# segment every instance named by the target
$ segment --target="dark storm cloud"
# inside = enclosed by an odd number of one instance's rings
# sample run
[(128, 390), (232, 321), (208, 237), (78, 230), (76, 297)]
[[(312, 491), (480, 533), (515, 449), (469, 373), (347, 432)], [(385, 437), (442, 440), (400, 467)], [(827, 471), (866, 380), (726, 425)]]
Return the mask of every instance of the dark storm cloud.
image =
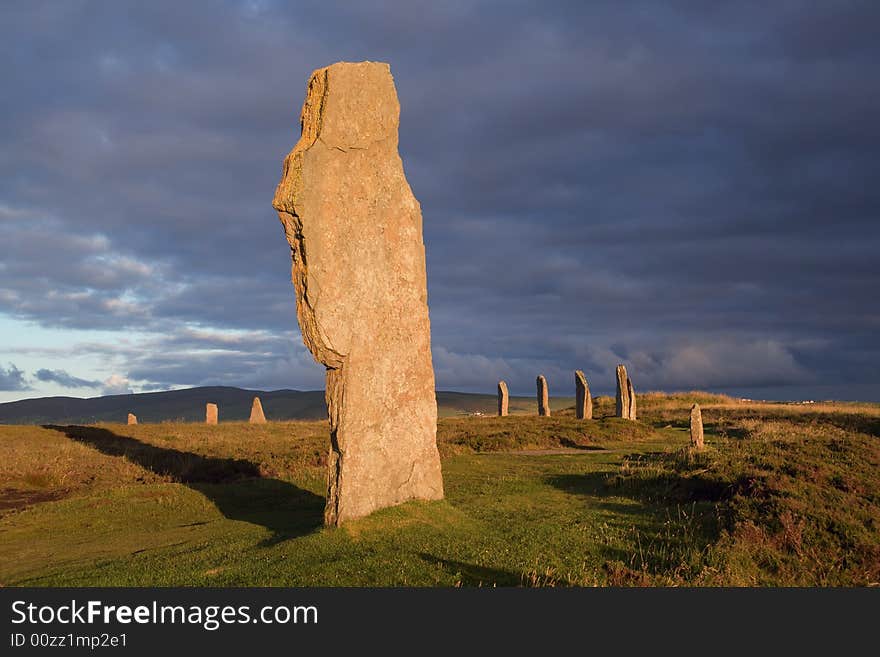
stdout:
[(40, 369), (34, 373), (37, 379), (44, 382), (53, 382), (67, 388), (98, 388), (103, 385), (101, 381), (93, 380), (87, 380), (74, 376), (63, 370), (58, 370)]
[[(874, 183), (880, 154), (877, 3), (508, 2), (254, 3), (23, 3), (0, 8), (0, 53), (5, 91), (0, 128), (0, 312), (56, 327), (139, 330), (158, 337), (119, 352), (127, 377), (148, 387), (224, 383), (271, 387), (318, 387), (323, 373), (299, 343), (289, 271), (289, 253), (270, 203), (283, 156), (297, 138), (298, 113), (309, 71), (336, 60), (389, 60), (402, 102), (401, 149), (408, 177), (423, 208), (437, 386), (492, 391), (496, 378), (507, 378), (513, 391), (530, 394), (539, 370), (563, 393), (575, 368), (585, 369), (598, 393), (611, 390), (614, 364), (626, 361), (638, 386), (781, 391), (796, 398), (819, 385), (880, 398), (877, 302), (880, 187)], [(242, 345), (216, 344), (239, 331), (249, 338)], [(112, 353), (113, 345), (95, 345), (95, 353)]]
[(29, 389), (24, 372), (19, 369), (13, 364), (9, 363), (7, 369), (0, 365), (0, 391), (21, 391)]

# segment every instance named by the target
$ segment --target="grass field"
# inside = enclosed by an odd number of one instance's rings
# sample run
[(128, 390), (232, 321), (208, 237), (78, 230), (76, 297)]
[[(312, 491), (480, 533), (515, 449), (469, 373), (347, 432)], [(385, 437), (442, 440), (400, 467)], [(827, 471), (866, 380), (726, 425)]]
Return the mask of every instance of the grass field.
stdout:
[[(328, 438), (325, 422), (232, 423), (63, 426), (0, 426), (0, 584), (7, 586), (416, 585), (420, 586), (767, 585), (805, 586), (876, 585), (880, 582), (880, 404), (752, 404), (705, 393), (667, 395), (639, 395), (639, 423), (612, 418), (613, 400), (599, 397), (595, 421), (577, 421), (569, 408), (544, 419), (533, 416), (442, 418), (437, 429), (447, 496), (443, 502), (411, 502), (331, 530), (321, 526)], [(702, 403), (708, 448), (697, 454), (688, 447), (687, 410), (695, 399)]]

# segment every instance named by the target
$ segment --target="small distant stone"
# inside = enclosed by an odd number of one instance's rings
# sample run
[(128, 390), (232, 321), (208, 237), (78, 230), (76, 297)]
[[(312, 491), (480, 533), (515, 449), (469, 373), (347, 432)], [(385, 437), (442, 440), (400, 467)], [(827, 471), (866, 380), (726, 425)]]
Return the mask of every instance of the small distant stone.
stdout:
[(690, 417), (690, 434), (692, 446), (697, 449), (703, 449), (704, 445), (704, 432), (701, 411), (699, 404), (695, 403), (691, 408)]
[(498, 416), (508, 416), (509, 400), (509, 394), (506, 382), (502, 380), (498, 384)]
[(628, 419), (630, 407), (628, 377), (626, 369), (623, 364), (618, 364), (616, 370), (616, 400), (615, 413), (617, 417), (621, 418)]
[(587, 381), (584, 374), (581, 370), (575, 370), (575, 381), (576, 393), (575, 397), (576, 407), (576, 417), (579, 419), (593, 419), (593, 408), (592, 399)]
[(537, 390), (538, 415), (547, 417), (551, 415), (549, 404), (549, 394), (547, 381), (543, 375), (539, 375), (536, 380)]
[(637, 419), (636, 402), (636, 395), (634, 391), (634, 387), (631, 378), (627, 377), (627, 389), (629, 401), (629, 412), (628, 419), (635, 421)]
[(252, 407), (249, 422), (255, 424), (263, 424), (267, 423), (259, 397), (254, 397), (252, 404)]
[(211, 403), (206, 403), (206, 424), (213, 425), (218, 424), (218, 408), (217, 404)]
[(616, 369), (616, 416), (625, 419), (636, 420), (636, 397), (634, 391), (634, 387), (625, 367), (623, 364), (619, 364)]

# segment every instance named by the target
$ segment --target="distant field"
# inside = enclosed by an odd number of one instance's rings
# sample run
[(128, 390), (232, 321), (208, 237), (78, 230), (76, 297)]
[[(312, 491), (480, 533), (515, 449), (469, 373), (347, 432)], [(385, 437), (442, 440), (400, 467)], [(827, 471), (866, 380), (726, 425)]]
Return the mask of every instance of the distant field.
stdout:
[[(722, 585), (865, 586), (880, 584), (880, 404), (753, 404), (698, 392), (670, 395), (651, 393), (638, 396), (640, 422), (612, 419), (613, 399), (598, 398), (596, 421), (577, 421), (562, 399), (550, 419), (532, 415), (447, 417), (440, 420), (438, 432), (447, 497), (441, 502), (412, 502), (332, 530), (321, 527), (327, 447), (326, 421), (271, 422), (263, 426), (231, 421), (212, 428), (201, 423), (105, 424), (86, 426), (0, 426), (0, 585), (170, 586), (343, 585), (464, 586)], [(688, 448), (687, 411), (695, 399), (702, 404), (708, 449), (698, 454)]]

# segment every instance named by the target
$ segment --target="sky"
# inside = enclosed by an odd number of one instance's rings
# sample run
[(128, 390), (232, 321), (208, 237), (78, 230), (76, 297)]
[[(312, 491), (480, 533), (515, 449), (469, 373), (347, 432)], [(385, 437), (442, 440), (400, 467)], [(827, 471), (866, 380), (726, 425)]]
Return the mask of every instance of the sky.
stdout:
[(401, 104), (400, 149), (406, 174), (423, 211), (434, 366), (438, 389), (494, 393), (498, 379), (506, 379), (513, 394), (534, 394), (536, 375), (546, 375), (552, 395), (574, 395), (573, 369), (584, 369), (594, 394), (613, 392), (615, 364), (625, 362), (637, 390), (709, 390), (762, 399), (880, 399), (880, 294), (880, 184), (879, 4), (874, 2), (421, 2), (70, 2), (3, 2), (0, 15), (0, 402), (51, 395), (90, 396), (219, 384), (261, 389), (321, 389), (325, 373), (301, 342), (290, 275), (290, 252), (271, 202), (284, 157), (299, 137), (299, 113), (310, 71), (334, 62), (370, 60), (390, 62)]

